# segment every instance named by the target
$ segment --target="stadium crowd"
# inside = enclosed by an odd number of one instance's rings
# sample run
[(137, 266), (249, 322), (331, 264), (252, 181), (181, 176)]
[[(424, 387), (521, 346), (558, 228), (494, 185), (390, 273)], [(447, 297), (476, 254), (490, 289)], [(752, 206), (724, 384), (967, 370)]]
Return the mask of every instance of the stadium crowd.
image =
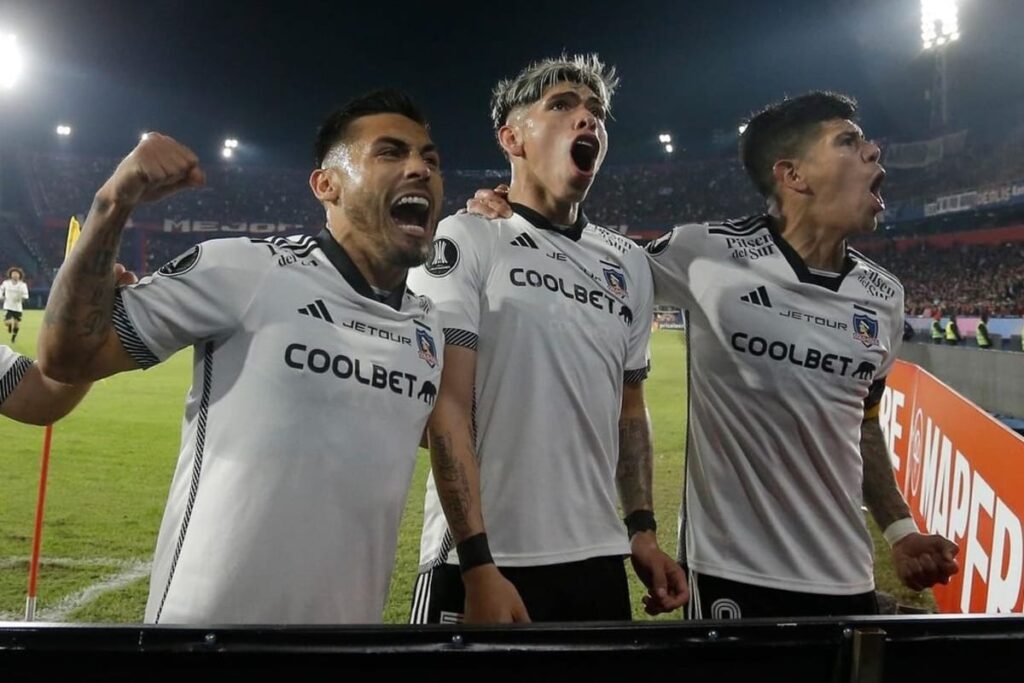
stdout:
[(959, 315), (980, 315), (985, 312), (994, 317), (1014, 317), (1024, 315), (1024, 242), (999, 245), (967, 245), (946, 249), (937, 249), (925, 246), (900, 252), (892, 247), (871, 255), (900, 277), (904, 285), (907, 312), (912, 315), (931, 316), (937, 313), (953, 313)]
[[(586, 212), (596, 222), (626, 232), (757, 213), (763, 205), (735, 158), (606, 167), (588, 197)], [(891, 246), (871, 255), (898, 275), (906, 285), (908, 312), (926, 316), (937, 308), (970, 315), (986, 311), (995, 316), (1024, 314), (1024, 261), (1019, 244), (994, 247), (976, 246), (939, 250), (931, 247), (899, 252)], [(307, 171), (232, 163), (207, 165), (207, 185), (199, 191), (178, 195), (158, 204), (140, 208), (134, 220), (160, 227), (164, 221), (207, 220), (224, 224), (275, 223), (284, 227), (283, 232), (316, 233), (323, 222), (322, 212), (306, 188)], [(28, 280), (38, 287), (47, 287), (62, 258), (65, 237), (63, 229), (32, 229), (32, 223), (53, 225), (71, 214), (84, 215), (91, 201), (91, 192), (117, 163), (111, 159), (32, 153), (19, 158), (33, 216), (6, 226), (34, 258), (24, 266)], [(921, 168), (890, 169), (883, 191), (889, 204), (897, 209), (946, 193), (1024, 178), (1024, 125), (994, 140), (969, 137), (964, 149)], [(173, 234), (156, 229), (126, 241), (121, 259), (140, 273), (151, 272), (191, 244), (217, 233)], [(508, 181), (506, 170), (455, 170), (446, 172), (445, 215), (458, 211), (477, 189)], [(918, 232), (961, 231), (1013, 222), (1021, 211), (983, 211), (949, 214), (913, 224)], [(889, 234), (902, 234), (899, 228)]]

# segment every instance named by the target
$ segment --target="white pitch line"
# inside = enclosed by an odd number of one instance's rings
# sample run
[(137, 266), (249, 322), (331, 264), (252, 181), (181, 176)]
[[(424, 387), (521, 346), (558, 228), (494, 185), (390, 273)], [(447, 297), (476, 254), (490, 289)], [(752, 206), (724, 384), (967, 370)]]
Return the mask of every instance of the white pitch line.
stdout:
[[(50, 558), (45, 564), (79, 567), (88, 566), (105, 566), (120, 567), (121, 571), (82, 590), (64, 597), (56, 605), (36, 611), (36, 620), (42, 622), (63, 622), (71, 612), (91, 602), (105, 593), (123, 588), (132, 583), (148, 576), (151, 570), (151, 562), (138, 560), (134, 561), (109, 558)], [(25, 615), (5, 612), (0, 612), (0, 621), (22, 621)], [(28, 558), (5, 558), (5, 562), (26, 562)]]

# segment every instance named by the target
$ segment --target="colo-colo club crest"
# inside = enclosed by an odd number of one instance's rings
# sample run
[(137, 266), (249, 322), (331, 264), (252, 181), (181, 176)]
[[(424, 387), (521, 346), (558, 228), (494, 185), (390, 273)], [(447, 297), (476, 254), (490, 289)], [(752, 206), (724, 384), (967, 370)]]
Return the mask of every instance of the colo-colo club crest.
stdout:
[(874, 312), (855, 305), (855, 309), (863, 312), (855, 312), (853, 316), (853, 337), (868, 347), (878, 344), (878, 321), (874, 316)]
[(432, 368), (436, 367), (437, 361), (436, 347), (433, 339), (429, 332), (423, 329), (416, 329), (416, 340), (418, 351), (418, 356), (422, 359)]
[(603, 272), (605, 280), (611, 292), (617, 297), (622, 298), (626, 296), (626, 281), (622, 272), (609, 268), (604, 268)]

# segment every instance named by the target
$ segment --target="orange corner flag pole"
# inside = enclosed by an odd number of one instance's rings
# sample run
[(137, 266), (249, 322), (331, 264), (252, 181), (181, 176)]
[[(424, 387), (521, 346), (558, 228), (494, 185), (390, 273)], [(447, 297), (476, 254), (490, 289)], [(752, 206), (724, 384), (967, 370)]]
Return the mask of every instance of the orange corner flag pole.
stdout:
[[(38, 576), (41, 548), (42, 531), (45, 505), (45, 500), (53, 429), (51, 424), (45, 427), (34, 529), (33, 543), (29, 569), (28, 592), (26, 603), (25, 621), (34, 621), (37, 596)], [(79, 222), (73, 215), (70, 220), (65, 255), (66, 259), (80, 235), (81, 229)]]

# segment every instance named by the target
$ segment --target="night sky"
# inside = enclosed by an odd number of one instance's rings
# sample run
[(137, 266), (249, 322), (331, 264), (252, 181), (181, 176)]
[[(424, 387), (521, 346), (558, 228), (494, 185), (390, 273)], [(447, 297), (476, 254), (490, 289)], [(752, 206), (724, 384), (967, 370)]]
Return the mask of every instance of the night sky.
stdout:
[[(121, 156), (133, 146), (142, 130), (161, 130), (192, 146), (202, 158), (216, 155), (222, 140), (231, 135), (243, 142), (239, 162), (308, 167), (313, 133), (323, 116), (348, 97), (382, 84), (408, 89), (425, 106), (447, 167), (494, 167), (504, 165), (491, 136), (487, 107), (491, 85), (536, 58), (568, 52), (596, 52), (619, 68), (623, 83), (614, 105), (609, 163), (631, 163), (660, 157), (656, 134), (667, 129), (677, 139), (677, 159), (706, 156), (714, 129), (732, 130), (751, 111), (782, 96), (821, 87), (847, 92), (860, 100), (867, 134), (899, 141), (927, 137), (930, 55), (920, 52), (919, 0), (681, 0), (618, 2), (503, 3), (427, 2), (224, 2), (216, 0), (52, 1), (0, 0), (0, 28), (17, 34), (29, 68), (16, 90), (0, 93), (0, 129), (5, 145)], [(961, 12), (962, 41), (949, 52), (952, 110), (958, 128), (1024, 118), (1024, 3), (1017, 0), (964, 0)], [(59, 121), (74, 126), (73, 138), (59, 141), (53, 131)]]

